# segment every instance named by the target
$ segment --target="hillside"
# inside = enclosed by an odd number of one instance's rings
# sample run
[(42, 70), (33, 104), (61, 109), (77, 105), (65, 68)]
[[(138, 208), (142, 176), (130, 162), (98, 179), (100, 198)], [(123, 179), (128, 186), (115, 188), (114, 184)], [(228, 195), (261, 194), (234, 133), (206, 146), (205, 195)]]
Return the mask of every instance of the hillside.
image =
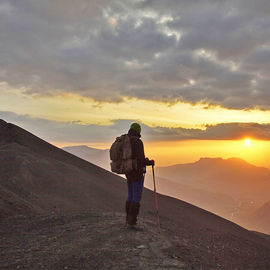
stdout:
[[(73, 211), (95, 207), (104, 210), (122, 210), (122, 205), (119, 198), (124, 199), (125, 193), (123, 179), (102, 169), (95, 165), (81, 159), (77, 158), (70, 154), (53, 146), (22, 129), (13, 125), (0, 121), (0, 128), (0, 191), (3, 196), (1, 202), (0, 216), (7, 216), (25, 211), (32, 213), (41, 213), (53, 211)], [(116, 201), (112, 206), (111, 201)]]
[[(1, 220), (0, 225), (0, 269), (125, 269), (129, 268), (138, 269), (244, 269), (269, 269), (270, 255), (270, 242), (260, 236), (224, 219), (185, 202), (163, 195), (158, 195), (162, 229), (161, 236), (157, 231), (153, 195), (152, 191), (144, 189), (140, 219), (140, 223), (145, 229), (141, 236), (138, 231), (132, 234), (123, 229), (123, 207), (126, 195), (126, 184), (124, 179), (73, 155), (55, 147), (17, 126), (0, 121), (0, 188), (1, 192), (0, 205)], [(142, 265), (135, 264), (142, 255)]]

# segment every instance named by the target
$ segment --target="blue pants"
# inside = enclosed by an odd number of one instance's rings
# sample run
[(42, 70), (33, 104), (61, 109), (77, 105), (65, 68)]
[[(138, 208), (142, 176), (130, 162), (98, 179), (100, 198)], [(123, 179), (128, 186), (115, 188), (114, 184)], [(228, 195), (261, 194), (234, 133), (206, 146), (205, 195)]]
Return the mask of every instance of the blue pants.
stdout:
[(128, 196), (127, 201), (135, 202), (139, 203), (141, 198), (144, 182), (144, 175), (143, 178), (139, 181), (128, 183)]

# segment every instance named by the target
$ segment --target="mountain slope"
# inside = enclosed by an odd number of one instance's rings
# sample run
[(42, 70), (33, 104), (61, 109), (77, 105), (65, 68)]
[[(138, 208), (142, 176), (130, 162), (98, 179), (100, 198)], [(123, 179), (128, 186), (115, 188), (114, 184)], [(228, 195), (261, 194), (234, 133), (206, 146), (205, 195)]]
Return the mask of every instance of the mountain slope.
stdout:
[[(123, 179), (102, 169), (95, 165), (74, 156), (40, 139), (26, 131), (16, 126), (0, 121), (0, 161), (2, 166), (0, 168), (0, 185), (3, 190), (10, 192), (15, 196), (25, 201), (32, 206), (32, 212), (49, 211), (78, 210), (82, 208), (100, 207), (105, 210), (122, 210), (122, 204), (125, 194), (125, 187)], [(16, 213), (16, 208), (11, 211), (7, 209), (0, 211), (4, 216), (6, 211)], [(5, 199), (7, 207), (8, 200)], [(37, 206), (40, 211), (36, 211)], [(112, 206), (111, 201), (115, 202)], [(98, 193), (99, 199), (96, 198)]]
[[(50, 247), (50, 243), (66, 247), (65, 250), (52, 249), (47, 261), (53, 259), (53, 265), (50, 269), (65, 268), (64, 262), (72, 269), (72, 261), (79, 260), (79, 256), (83, 256), (72, 251), (77, 245), (86, 252), (90, 252), (91, 248), (84, 240), (91, 241), (92, 237), (102, 236), (102, 230), (92, 231), (82, 229), (89, 223), (89, 229), (95, 223), (90, 219), (85, 223), (84, 219), (90, 215), (94, 216), (102, 213), (100, 219), (104, 222), (109, 233), (105, 236), (109, 245), (106, 250), (107, 254), (113, 258), (112, 248), (121, 247), (122, 240), (127, 242), (128, 247), (132, 249), (132, 244), (127, 239), (128, 235), (114, 229), (122, 226), (124, 217), (121, 213), (119, 219), (114, 219), (114, 212), (122, 212), (126, 196), (126, 183), (122, 178), (53, 146), (17, 126), (0, 121), (0, 189), (1, 193), (0, 204), (0, 212), (5, 219), (0, 224), (0, 240), (7, 248), (0, 250), (0, 258), (16, 258), (21, 256), (26, 248), (34, 259), (36, 245), (44, 252)], [(173, 255), (179, 262), (183, 261), (188, 266), (197, 269), (201, 266), (205, 269), (226, 269), (228, 263), (235, 268), (245, 265), (247, 269), (254, 269), (258, 266), (262, 269), (269, 266), (270, 258), (270, 243), (259, 236), (213, 214), (179, 200), (158, 194), (162, 231), (163, 237), (173, 242), (170, 252), (175, 251)], [(140, 215), (142, 224), (155, 224), (156, 219), (155, 213), (153, 192), (144, 188), (142, 203), (142, 211)], [(102, 260), (92, 254), (79, 269), (90, 269), (95, 260)], [(14, 269), (14, 260), (5, 264), (5, 260), (0, 260), (2, 269)], [(153, 226), (145, 231), (151, 237), (156, 237), (156, 230)], [(96, 254), (102, 253), (102, 243), (98, 242), (96, 249)], [(112, 217), (111, 221), (105, 221), (104, 212), (109, 212)], [(113, 235), (118, 234), (120, 240), (110, 244)], [(55, 254), (63, 254), (60, 267)], [(71, 214), (76, 216), (71, 223), (66, 221)], [(37, 235), (36, 242), (32, 245), (33, 235)], [(50, 214), (56, 217), (51, 222)], [(115, 257), (115, 268), (119, 262)], [(11, 216), (21, 214), (22, 218)], [(57, 225), (61, 227), (58, 235)], [(190, 259), (190, 253), (196, 260)], [(107, 269), (101, 266), (95, 269)], [(15, 250), (14, 246), (22, 247)], [(116, 225), (110, 227), (111, 222)], [(55, 238), (50, 237), (55, 234)]]

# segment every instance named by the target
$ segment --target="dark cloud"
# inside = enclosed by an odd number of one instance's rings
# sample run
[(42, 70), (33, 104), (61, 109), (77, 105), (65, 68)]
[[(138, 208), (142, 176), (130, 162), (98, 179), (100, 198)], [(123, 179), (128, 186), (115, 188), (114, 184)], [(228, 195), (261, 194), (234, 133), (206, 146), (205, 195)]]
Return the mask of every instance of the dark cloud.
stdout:
[(163, 1), (159, 0), (129, 0), (125, 1), (111, 0), (80, 0), (76, 1), (68, 0), (45, 1), (37, 0), (1, 0), (0, 7), (0, 80), (6, 82), (13, 87), (24, 87), (27, 93), (52, 94), (60, 91), (71, 92), (99, 100), (119, 101), (126, 96), (170, 102), (182, 101), (191, 103), (202, 102), (219, 105), (230, 108), (243, 109), (255, 108), (269, 109), (269, 89), (267, 85), (269, 75), (270, 5), (268, 0), (225, 0), (186, 0), (182, 1), (174, 0)]
[(169, 141), (192, 140), (225, 140), (242, 139), (247, 137), (264, 140), (270, 140), (270, 124), (244, 123), (225, 123), (206, 126), (205, 130), (197, 129), (178, 128), (152, 127), (146, 125), (135, 119), (123, 120), (114, 120), (111, 125), (106, 126), (98, 125), (86, 125), (79, 122), (59, 122), (35, 118), (32, 118), (26, 115), (19, 115), (8, 112), (0, 111), (0, 118), (6, 121), (17, 125), (27, 130), (48, 141), (55, 142), (86, 143), (84, 142), (112, 142), (118, 136), (127, 132), (131, 123), (135, 121), (141, 123), (142, 131), (143, 140), (148, 141)]
[(167, 128), (157, 127), (149, 129), (149, 127), (147, 128), (146, 135), (147, 138), (151, 138), (151, 140), (164, 141), (169, 140), (234, 140), (246, 138), (246, 137), (259, 139), (264, 140), (270, 140), (270, 124), (244, 123), (220, 123), (222, 124), (212, 125), (206, 126), (205, 130), (197, 129), (175, 128)]
[(218, 140), (222, 139), (226, 140), (231, 139), (240, 139), (248, 137), (253, 138), (264, 140), (269, 140), (270, 138), (270, 124), (245, 123), (222, 123), (224, 124), (220, 124), (209, 126), (208, 125), (206, 129), (203, 133), (202, 139), (214, 139)]

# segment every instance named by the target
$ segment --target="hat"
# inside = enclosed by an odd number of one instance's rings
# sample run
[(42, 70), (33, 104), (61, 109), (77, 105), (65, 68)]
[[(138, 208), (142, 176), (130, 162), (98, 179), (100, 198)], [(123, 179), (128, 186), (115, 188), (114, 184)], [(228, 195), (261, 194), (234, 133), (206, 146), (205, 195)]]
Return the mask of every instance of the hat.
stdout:
[(141, 133), (141, 126), (137, 123), (132, 123), (130, 127), (132, 129), (138, 132), (139, 133)]

